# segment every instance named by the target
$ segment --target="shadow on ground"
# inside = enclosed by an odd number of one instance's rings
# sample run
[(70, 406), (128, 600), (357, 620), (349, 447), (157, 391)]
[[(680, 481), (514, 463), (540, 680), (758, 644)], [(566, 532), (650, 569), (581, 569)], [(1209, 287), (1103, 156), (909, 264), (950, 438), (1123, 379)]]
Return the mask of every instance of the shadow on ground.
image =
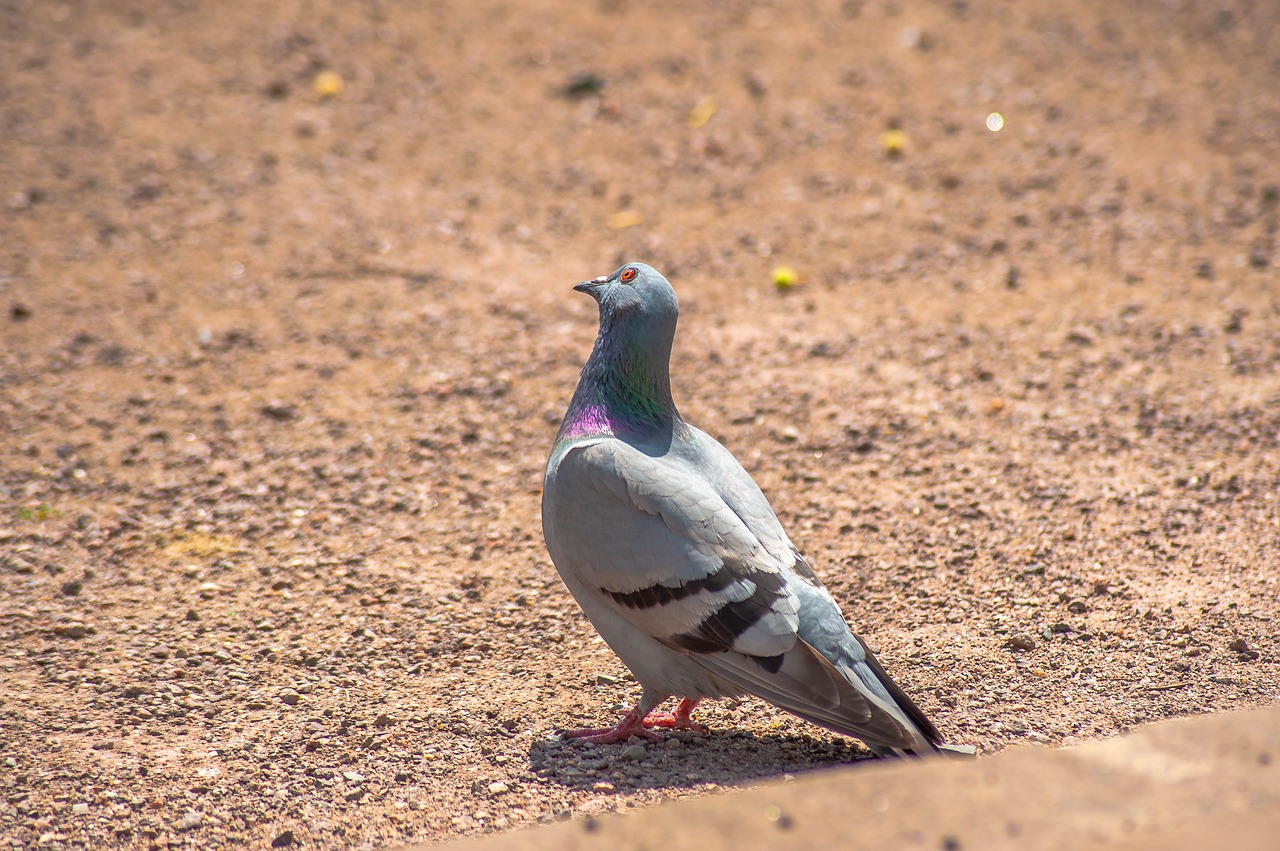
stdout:
[(879, 762), (858, 742), (799, 735), (758, 735), (742, 730), (713, 731), (708, 735), (692, 732), (667, 733), (661, 742), (644, 742), (634, 739), (627, 743), (600, 745), (554, 739), (536, 741), (529, 749), (529, 769), (542, 779), (575, 790), (600, 791), (639, 789), (690, 789), (709, 785), (734, 786), (751, 781), (866, 761)]

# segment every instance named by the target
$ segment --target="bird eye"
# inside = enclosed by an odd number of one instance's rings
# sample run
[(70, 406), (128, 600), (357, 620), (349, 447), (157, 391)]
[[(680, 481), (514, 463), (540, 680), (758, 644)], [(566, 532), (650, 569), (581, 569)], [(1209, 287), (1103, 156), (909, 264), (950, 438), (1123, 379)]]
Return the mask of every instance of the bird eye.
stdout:
[(624, 283), (630, 283), (637, 275), (637, 269), (633, 267), (629, 267), (621, 273), (619, 280)]

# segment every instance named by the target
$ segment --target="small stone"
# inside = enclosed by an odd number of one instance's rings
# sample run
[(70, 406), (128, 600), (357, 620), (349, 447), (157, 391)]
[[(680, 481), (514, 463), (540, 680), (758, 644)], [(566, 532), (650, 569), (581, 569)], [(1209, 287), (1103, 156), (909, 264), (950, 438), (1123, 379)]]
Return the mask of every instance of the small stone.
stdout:
[(284, 848), (298, 843), (292, 830), (285, 830), (279, 834), (272, 840), (272, 848)]
[(87, 803), (81, 802), (73, 805), (72, 808), (72, 813), (75, 815), (83, 815), (89, 813), (90, 809), (90, 805)]
[(294, 406), (277, 402), (274, 402), (260, 407), (260, 413), (264, 416), (278, 422), (285, 422), (293, 420), (297, 417), (297, 412)]
[(1228, 646), (1230, 650), (1241, 653), (1246, 652), (1252, 649), (1247, 641), (1242, 638), (1237, 638), (1231, 642)]
[(300, 700), (300, 696), (298, 692), (293, 689), (284, 689), (280, 694), (280, 700), (288, 706), (297, 706)]
[(603, 793), (611, 793), (615, 791), (615, 787), (612, 783), (604, 781), (600, 781), (593, 784), (592, 791)]
[(1088, 606), (1084, 600), (1076, 599), (1069, 602), (1067, 607), (1069, 612), (1075, 614), (1082, 614), (1088, 612)]
[(623, 759), (635, 761), (643, 759), (647, 753), (645, 746), (640, 744), (633, 744), (622, 750), (621, 755)]
[(1005, 646), (1010, 649), (1022, 651), (1030, 651), (1035, 649), (1036, 645), (1034, 639), (1030, 636), (1022, 634), (1011, 636), (1005, 640)]
[(203, 813), (193, 810), (186, 813), (175, 825), (176, 830), (183, 831), (192, 830), (201, 826), (204, 819)]
[(366, 778), (358, 772), (352, 771), (347, 771), (342, 774), (343, 778), (352, 783), (363, 783)]
[(74, 640), (78, 640), (87, 636), (91, 630), (83, 624), (65, 624), (55, 627), (54, 632), (58, 636)]
[(381, 713), (375, 718), (374, 723), (375, 727), (384, 728), (390, 726), (394, 723), (390, 716), (385, 713)]
[(61, 593), (66, 596), (75, 596), (79, 594), (83, 588), (83, 583), (79, 580), (71, 580), (62, 584), (61, 589)]
[(619, 683), (619, 678), (606, 674), (598, 674), (595, 679), (595, 683), (598, 685), (614, 685)]
[(562, 96), (572, 99), (581, 99), (591, 96), (600, 96), (607, 86), (606, 80), (594, 72), (581, 72), (574, 75), (561, 87), (560, 92)]
[(509, 791), (509, 786), (505, 783), (501, 781), (496, 781), (488, 784), (488, 790), (490, 795), (500, 795)]

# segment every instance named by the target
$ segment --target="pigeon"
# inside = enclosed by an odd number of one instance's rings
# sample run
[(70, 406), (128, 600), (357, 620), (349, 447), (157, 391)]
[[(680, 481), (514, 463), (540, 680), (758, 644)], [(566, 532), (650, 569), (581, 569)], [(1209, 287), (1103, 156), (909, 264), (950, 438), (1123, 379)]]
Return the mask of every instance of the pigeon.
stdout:
[[(613, 728), (566, 730), (562, 736), (604, 745), (639, 737), (658, 741), (654, 728), (706, 731), (691, 715), (699, 700), (754, 695), (803, 719), (861, 741), (878, 756), (928, 755), (939, 751), (939, 731), (887, 673), (865, 643), (850, 630), (835, 600), (787, 535), (759, 486), (724, 446), (682, 419), (671, 397), (669, 364), (679, 310), (673, 286), (656, 270), (642, 263), (628, 263), (613, 273), (574, 286), (599, 302), (599, 332), (548, 459), (544, 481), (542, 520), (546, 547), (563, 581), (599, 633), (643, 687), (640, 699)], [(654, 711), (673, 696), (682, 699), (673, 713)]]

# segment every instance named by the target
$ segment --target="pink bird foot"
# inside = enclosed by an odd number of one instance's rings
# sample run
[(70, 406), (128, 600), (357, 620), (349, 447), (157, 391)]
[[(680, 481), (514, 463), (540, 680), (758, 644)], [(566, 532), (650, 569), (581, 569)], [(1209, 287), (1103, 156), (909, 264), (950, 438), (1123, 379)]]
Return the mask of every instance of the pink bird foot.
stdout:
[(659, 728), (694, 731), (704, 733), (709, 732), (706, 727), (692, 720), (691, 713), (699, 700), (683, 699), (673, 713), (649, 713), (643, 716), (639, 706), (634, 707), (612, 728), (588, 728), (564, 731), (561, 736), (566, 739), (579, 739), (594, 744), (609, 744), (627, 741), (633, 736), (659, 742), (663, 739), (649, 728)]

